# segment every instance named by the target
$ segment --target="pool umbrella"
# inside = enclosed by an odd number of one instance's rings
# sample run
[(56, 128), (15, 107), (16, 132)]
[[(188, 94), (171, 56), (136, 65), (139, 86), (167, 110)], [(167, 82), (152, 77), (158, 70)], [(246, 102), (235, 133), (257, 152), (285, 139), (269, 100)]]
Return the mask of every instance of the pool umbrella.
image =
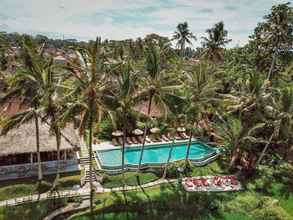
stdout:
[(157, 133), (161, 132), (160, 131), (160, 129), (156, 127), (151, 129), (150, 128), (150, 132), (154, 134)]
[(177, 132), (185, 132), (187, 130), (183, 127), (178, 127), (177, 130)]
[(143, 131), (139, 129), (136, 129), (131, 132), (135, 135), (143, 135)]
[(112, 132), (112, 136), (119, 137), (119, 136), (123, 136), (123, 132), (119, 130)]

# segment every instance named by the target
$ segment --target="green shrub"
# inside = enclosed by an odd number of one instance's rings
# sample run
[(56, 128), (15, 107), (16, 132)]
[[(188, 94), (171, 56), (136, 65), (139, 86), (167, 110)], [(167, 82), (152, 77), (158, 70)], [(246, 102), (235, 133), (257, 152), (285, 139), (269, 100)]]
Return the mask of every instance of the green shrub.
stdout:
[(261, 205), (261, 201), (257, 196), (256, 194), (252, 193), (248, 193), (244, 194), (241, 194), (238, 196), (233, 200), (232, 200), (227, 203), (226, 207), (228, 210), (229, 211), (234, 212), (245, 213), (250, 212), (256, 209)]
[(174, 162), (170, 164), (169, 165), (167, 172), (167, 177), (170, 178), (175, 178), (179, 177), (179, 173), (178, 169), (180, 168), (185, 171), (184, 172), (185, 176), (187, 174), (191, 171), (191, 166), (192, 166), (189, 161), (187, 164), (185, 160), (181, 160), (181, 161)]
[(110, 119), (106, 118), (107, 119), (102, 120), (100, 124), (99, 122), (99, 129), (98, 127), (99, 132), (97, 132), (96, 136), (98, 139), (105, 140), (110, 140), (111, 138), (111, 134), (113, 130), (113, 127)]
[(267, 197), (262, 201), (262, 206), (252, 212), (253, 217), (257, 220), (288, 220), (293, 218), (282, 208), (279, 206), (278, 205), (278, 201)]

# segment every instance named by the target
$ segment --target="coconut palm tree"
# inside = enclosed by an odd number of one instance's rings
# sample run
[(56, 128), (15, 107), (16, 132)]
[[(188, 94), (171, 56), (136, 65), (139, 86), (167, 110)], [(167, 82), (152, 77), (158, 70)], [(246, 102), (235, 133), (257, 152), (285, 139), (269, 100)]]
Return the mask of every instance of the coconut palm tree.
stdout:
[(112, 84), (112, 90), (108, 93), (104, 95), (103, 100), (111, 111), (115, 113), (111, 115), (122, 115), (123, 132), (122, 150), (122, 157), (121, 166), (123, 177), (123, 184), (124, 182), (125, 156), (125, 150), (127, 130), (127, 119), (129, 114), (131, 114), (133, 106), (135, 105), (136, 96), (135, 91), (135, 83), (136, 79), (131, 66), (130, 61), (126, 63), (121, 63), (119, 68), (122, 74), (117, 78), (117, 83)]
[(93, 132), (94, 124), (99, 121), (99, 113), (102, 111), (106, 111), (106, 107), (102, 101), (103, 94), (106, 92), (109, 87), (109, 83), (106, 77), (106, 67), (105, 63), (106, 61), (101, 44), (100, 38), (97, 38), (95, 42), (90, 41), (88, 47), (78, 49), (79, 58), (79, 62), (73, 63), (69, 63), (65, 68), (69, 75), (65, 78), (63, 87), (65, 88), (66, 92), (63, 103), (67, 103), (65, 106), (66, 109), (61, 117), (63, 122), (75, 120), (76, 115), (79, 117), (79, 133), (83, 136), (88, 136), (89, 165), (90, 179), (90, 206), (91, 214), (93, 214), (93, 197), (94, 193), (92, 176), (93, 172), (92, 158), (93, 156), (92, 148), (93, 140)]
[[(219, 116), (220, 123), (214, 123), (214, 127), (219, 135), (220, 140), (230, 153), (231, 157), (229, 167), (234, 169), (236, 162), (242, 158), (244, 152), (249, 152), (249, 156), (255, 156), (255, 153), (253, 153), (253, 147), (251, 146), (262, 144), (266, 144), (267, 142), (266, 140), (257, 136), (257, 132), (265, 127), (267, 123), (257, 123), (251, 127), (246, 127), (243, 122), (243, 118), (239, 117), (239, 118), (231, 117), (226, 120)], [(250, 168), (254, 168), (252, 164), (250, 164)], [(256, 162), (256, 158), (254, 158), (254, 162)]]
[(176, 45), (179, 49), (180, 47), (181, 56), (184, 57), (185, 53), (185, 49), (186, 43), (192, 45), (192, 40), (196, 40), (196, 38), (194, 34), (189, 30), (188, 23), (186, 22), (182, 23), (180, 23), (177, 25), (177, 29), (174, 34), (172, 39), (177, 41)]
[(198, 121), (202, 118), (202, 114), (207, 111), (206, 110), (219, 101), (219, 97), (217, 97), (217, 92), (220, 88), (220, 81), (214, 77), (214, 68), (207, 63), (201, 62), (190, 71), (185, 72), (185, 80), (186, 96), (189, 101), (186, 107), (187, 122), (190, 129), (189, 140), (187, 149), (186, 160), (187, 163), (188, 159), (190, 150), (191, 142), (194, 130), (197, 128)]
[[(162, 68), (162, 64), (160, 58), (161, 50), (157, 47), (150, 41), (146, 50), (146, 64), (145, 62), (146, 74), (141, 79), (140, 84), (142, 88), (138, 96), (138, 98), (142, 100), (146, 99), (148, 100), (147, 117), (150, 117), (150, 115), (153, 103), (155, 103), (163, 110), (163, 114), (166, 116), (169, 110), (166, 104), (166, 99), (169, 95), (174, 94), (174, 91), (182, 87), (175, 76), (173, 77), (171, 73), (167, 73), (167, 70)], [(147, 123), (144, 127), (143, 141), (142, 144), (140, 158), (138, 167), (138, 171), (140, 170), (143, 157), (143, 153), (145, 145), (147, 131), (148, 129)]]
[(223, 49), (227, 43), (228, 43), (232, 40), (227, 38), (228, 31), (224, 29), (224, 22), (220, 22), (215, 24), (212, 28), (205, 30), (208, 35), (208, 37), (202, 37), (203, 41), (204, 40), (202, 44), (204, 48), (204, 50), (202, 54), (202, 57), (210, 60), (215, 62), (222, 61), (223, 59)]
[(28, 107), (28, 109), (24, 111), (18, 113), (10, 117), (5, 120), (2, 126), (2, 134), (6, 134), (10, 130), (34, 119), (36, 131), (36, 145), (38, 168), (38, 183), (40, 184), (43, 178), (41, 162), (40, 150), (39, 131), (39, 120), (41, 116), (42, 109), (41, 104), (41, 99), (45, 96), (44, 91), (42, 85), (43, 81), (43, 74), (46, 70), (49, 63), (42, 56), (42, 52), (33, 42), (30, 37), (27, 36), (23, 38), (22, 53), (23, 63), (24, 67), (18, 70), (16, 74), (9, 80), (10, 83), (8, 91), (4, 96), (0, 97), (0, 103), (4, 103), (14, 99), (18, 99), (21, 105)]
[(265, 21), (258, 24), (255, 29), (254, 34), (250, 37), (253, 39), (252, 44), (256, 44), (257, 51), (261, 54), (262, 59), (269, 58), (271, 61), (269, 65), (267, 77), (268, 80), (272, 80), (274, 73), (275, 65), (278, 57), (280, 57), (280, 54), (291, 50), (293, 41), (293, 18), (292, 6), (291, 8), (289, 2), (284, 4), (280, 4), (272, 7), (270, 14), (264, 16)]
[(172, 139), (172, 143), (170, 144), (170, 148), (167, 160), (165, 165), (163, 174), (162, 178), (166, 178), (167, 173), (169, 165), (170, 164), (174, 146), (175, 146), (176, 135), (178, 126), (181, 126), (182, 114), (186, 108), (186, 101), (184, 98), (174, 95), (169, 95), (166, 99), (166, 103), (170, 110), (168, 113), (168, 118), (166, 119), (169, 126), (169, 134), (171, 135)]
[(272, 126), (272, 133), (267, 143), (263, 149), (257, 161), (256, 166), (261, 162), (263, 158), (273, 139), (279, 139), (279, 143), (286, 146), (288, 148), (284, 150), (285, 154), (285, 158), (287, 157), (287, 153), (293, 143), (292, 133), (293, 123), (292, 117), (293, 115), (293, 87), (286, 87), (279, 90), (276, 96), (273, 101), (267, 104), (264, 109)]

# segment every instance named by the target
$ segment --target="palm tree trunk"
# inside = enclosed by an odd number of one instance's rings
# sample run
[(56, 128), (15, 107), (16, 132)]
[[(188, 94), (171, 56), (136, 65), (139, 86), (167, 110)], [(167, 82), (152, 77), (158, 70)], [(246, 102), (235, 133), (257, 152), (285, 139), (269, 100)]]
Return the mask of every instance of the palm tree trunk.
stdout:
[(186, 165), (188, 163), (189, 153), (190, 155), (190, 150), (192, 139), (193, 134), (192, 129), (190, 132), (188, 145), (187, 148), (186, 159), (185, 157)]
[(170, 147), (168, 158), (165, 166), (164, 172), (162, 178), (165, 179), (167, 174), (168, 167), (170, 162), (173, 150), (173, 149), (175, 142), (175, 134), (173, 137), (172, 143)]
[(273, 56), (272, 63), (271, 64), (267, 78), (267, 80), (271, 81), (273, 77), (273, 71), (277, 56), (277, 53), (278, 49), (276, 48), (274, 53)]
[(54, 183), (53, 188), (55, 188), (59, 180), (60, 176), (60, 146), (61, 138), (61, 134), (58, 128), (56, 127), (55, 126), (54, 131), (56, 140), (57, 154), (57, 166), (56, 175)]
[(181, 57), (183, 58), (185, 54), (185, 42), (182, 42), (181, 47)]
[(40, 184), (41, 183), (43, 178), (42, 169), (41, 159), (40, 150), (39, 132), (39, 124), (38, 117), (35, 111), (34, 113), (34, 117), (36, 133), (36, 147), (37, 155), (38, 171), (38, 184)]
[(255, 167), (256, 169), (262, 160), (265, 154), (265, 153), (267, 150), (273, 138), (274, 134), (274, 131), (271, 135), (269, 140), (266, 144), (262, 151), (260, 156), (255, 165)]
[(89, 154), (89, 163), (90, 181), (90, 209), (91, 215), (93, 218), (94, 206), (93, 208), (94, 195), (93, 178), (93, 152), (92, 148), (93, 142), (93, 117), (92, 113), (94, 112), (93, 107), (93, 103), (94, 102), (90, 101), (90, 115), (89, 120), (90, 118), (89, 125), (89, 150), (88, 148)]
[(93, 184), (92, 173), (93, 169), (92, 164), (92, 135), (93, 123), (92, 112), (93, 112), (92, 110), (90, 114), (90, 118), (89, 135), (89, 164), (90, 180), (90, 212), (92, 217), (93, 215), (93, 195), (94, 197), (93, 190)]
[[(139, 172), (141, 168), (141, 164), (142, 162), (144, 149), (146, 140), (146, 136), (148, 127), (146, 123), (144, 130), (143, 139), (141, 150), (140, 159), (139, 158), (138, 172)], [(149, 117), (151, 110), (153, 95), (151, 92), (149, 101), (148, 106), (147, 116)]]
[(121, 166), (122, 170), (122, 177), (123, 185), (125, 185), (124, 173), (125, 161), (125, 152), (126, 136), (126, 111), (123, 111), (123, 134), (122, 149), (122, 162)]
[(235, 143), (236, 148), (237, 149), (233, 150), (231, 157), (231, 159), (229, 165), (229, 169), (232, 169), (235, 165), (235, 164), (238, 159), (241, 152), (240, 153), (240, 148), (237, 143), (236, 145)]

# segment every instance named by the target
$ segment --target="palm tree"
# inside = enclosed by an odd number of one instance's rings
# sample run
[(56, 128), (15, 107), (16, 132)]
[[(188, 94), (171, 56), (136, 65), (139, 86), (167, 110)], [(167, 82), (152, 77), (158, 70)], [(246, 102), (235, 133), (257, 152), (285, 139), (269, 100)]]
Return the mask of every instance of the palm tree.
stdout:
[(217, 91), (220, 87), (220, 83), (214, 76), (214, 69), (207, 63), (201, 63), (196, 66), (190, 71), (186, 72), (185, 86), (186, 88), (186, 98), (187, 96), (189, 101), (186, 107), (187, 122), (190, 129), (189, 140), (187, 150), (186, 159), (186, 163), (188, 160), (193, 133), (197, 126), (198, 122), (202, 116), (203, 112), (207, 112), (205, 110), (212, 106), (212, 104), (218, 102)]
[(42, 56), (42, 52), (34, 43), (30, 38), (26, 36), (23, 40), (22, 53), (24, 68), (19, 69), (15, 75), (11, 79), (8, 91), (5, 95), (0, 98), (0, 103), (4, 103), (10, 100), (14, 99), (18, 99), (21, 103), (21, 105), (28, 106), (29, 108), (6, 119), (3, 124), (2, 134), (6, 134), (10, 130), (21, 125), (22, 124), (34, 120), (35, 123), (37, 160), (38, 164), (38, 183), (40, 184), (43, 178), (41, 162), (40, 150), (39, 131), (39, 119), (41, 116), (41, 100), (45, 95), (42, 87), (43, 73), (47, 69), (48, 63)]
[(288, 151), (293, 143), (292, 133), (293, 123), (292, 117), (293, 113), (293, 87), (286, 87), (279, 90), (274, 100), (266, 105), (264, 109), (265, 109), (268, 116), (269, 117), (268, 122), (270, 122), (273, 128), (272, 133), (267, 143), (263, 149), (256, 164), (256, 166), (261, 162), (265, 154), (273, 139), (279, 139), (279, 142), (288, 148), (284, 150), (286, 159)]
[(182, 23), (179, 23), (177, 26), (177, 32), (176, 30), (173, 36), (173, 40), (177, 40), (177, 44), (176, 44), (179, 49), (180, 47), (181, 56), (184, 57), (185, 53), (185, 49), (186, 43), (192, 45), (192, 41), (190, 40), (196, 40), (196, 38), (194, 34), (189, 30), (188, 23), (186, 22)]
[(117, 84), (114, 84), (111, 91), (107, 94), (104, 95), (103, 100), (111, 111), (117, 114), (122, 116), (123, 131), (122, 152), (122, 164), (121, 164), (123, 179), (124, 184), (124, 179), (125, 157), (125, 150), (127, 130), (127, 118), (129, 114), (131, 114), (133, 106), (134, 106), (136, 98), (135, 91), (135, 81), (136, 81), (130, 62), (126, 63), (121, 63), (119, 68), (122, 73), (117, 79)]
[[(109, 82), (105, 78), (106, 74), (105, 57), (102, 50), (100, 38), (97, 38), (95, 42), (90, 42), (88, 48), (81, 48), (79, 51), (80, 62), (76, 63), (71, 63), (66, 66), (69, 76), (65, 81), (63, 86), (67, 91), (63, 102), (66, 103), (66, 110), (61, 117), (63, 122), (74, 120), (75, 115), (80, 117), (79, 130), (80, 135), (84, 135), (88, 134), (88, 147), (90, 163), (89, 162), (90, 182), (90, 206), (91, 214), (93, 214), (93, 195), (94, 191), (93, 186), (93, 181), (92, 177), (93, 173), (92, 156), (93, 158), (92, 146), (93, 128), (95, 123), (99, 121), (99, 113), (102, 111), (106, 111), (106, 108), (102, 101), (103, 94), (107, 91)], [(88, 133), (85, 131), (88, 130)]]
[(40, 87), (41, 87), (44, 94), (41, 100), (40, 99), (42, 109), (43, 119), (45, 121), (49, 120), (50, 129), (53, 132), (56, 139), (57, 159), (57, 164), (56, 177), (52, 188), (55, 189), (56, 186), (60, 177), (60, 155), (61, 133), (61, 128), (59, 119), (61, 114), (62, 114), (62, 110), (60, 100), (61, 102), (59, 91), (60, 79), (63, 77), (53, 68), (55, 68), (51, 60), (46, 67), (42, 72), (41, 78), (39, 79), (40, 83)]
[(208, 37), (203, 37), (201, 38), (205, 41), (202, 43), (204, 48), (205, 48), (201, 56), (215, 62), (222, 61), (223, 59), (223, 49), (225, 45), (231, 41), (231, 39), (228, 39), (227, 36), (228, 32), (224, 28), (224, 23), (222, 22), (218, 22), (220, 23), (215, 24), (213, 28), (207, 29), (206, 32), (208, 35)]
[(167, 106), (169, 107), (170, 111), (168, 112), (168, 116), (167, 120), (169, 127), (169, 132), (171, 135), (172, 139), (172, 143), (170, 146), (170, 148), (167, 160), (165, 165), (163, 174), (162, 178), (166, 178), (167, 173), (170, 162), (175, 144), (176, 135), (178, 126), (181, 126), (182, 114), (183, 113), (185, 108), (186, 108), (186, 101), (184, 98), (174, 95), (169, 95), (166, 100)]
[(268, 58), (271, 60), (268, 71), (267, 78), (268, 80), (272, 80), (274, 74), (275, 64), (279, 55), (284, 52), (289, 51), (292, 47), (293, 39), (292, 35), (293, 31), (292, 12), (292, 7), (289, 6), (290, 2), (284, 4), (280, 4), (272, 7), (271, 12), (269, 15), (264, 16), (265, 21), (258, 24), (258, 25), (255, 29), (254, 34), (250, 37), (253, 39), (252, 44), (256, 44), (257, 52), (261, 54), (262, 60)]
[[(162, 69), (162, 64), (160, 58), (161, 50), (157, 47), (151, 42), (149, 42), (146, 52), (146, 73), (145, 77), (141, 78), (141, 82), (140, 84), (142, 88), (138, 96), (139, 99), (148, 99), (148, 105), (147, 116), (149, 119), (151, 111), (153, 102), (154, 102), (162, 109), (165, 117), (168, 111), (168, 107), (166, 104), (166, 99), (169, 95), (173, 94), (175, 90), (182, 87), (176, 78), (171, 75), (167, 73), (165, 69)], [(143, 157), (143, 153), (145, 145), (146, 140), (146, 136), (148, 128), (147, 122), (144, 127), (143, 141), (142, 144), (140, 158), (138, 167), (138, 171), (140, 171)]]
[[(239, 118), (229, 118), (228, 120), (224, 120), (222, 117), (218, 117), (221, 123), (214, 123), (214, 127), (219, 135), (220, 140), (231, 154), (230, 162), (229, 167), (234, 169), (236, 162), (242, 158), (244, 152), (249, 152), (250, 156), (256, 157), (253, 151), (253, 145), (264, 144), (268, 142), (263, 139), (256, 136), (257, 132), (265, 127), (266, 123), (258, 123), (251, 127), (244, 126), (243, 119)], [(252, 163), (250, 160), (250, 168), (253, 168)], [(255, 163), (255, 157), (254, 160)]]

